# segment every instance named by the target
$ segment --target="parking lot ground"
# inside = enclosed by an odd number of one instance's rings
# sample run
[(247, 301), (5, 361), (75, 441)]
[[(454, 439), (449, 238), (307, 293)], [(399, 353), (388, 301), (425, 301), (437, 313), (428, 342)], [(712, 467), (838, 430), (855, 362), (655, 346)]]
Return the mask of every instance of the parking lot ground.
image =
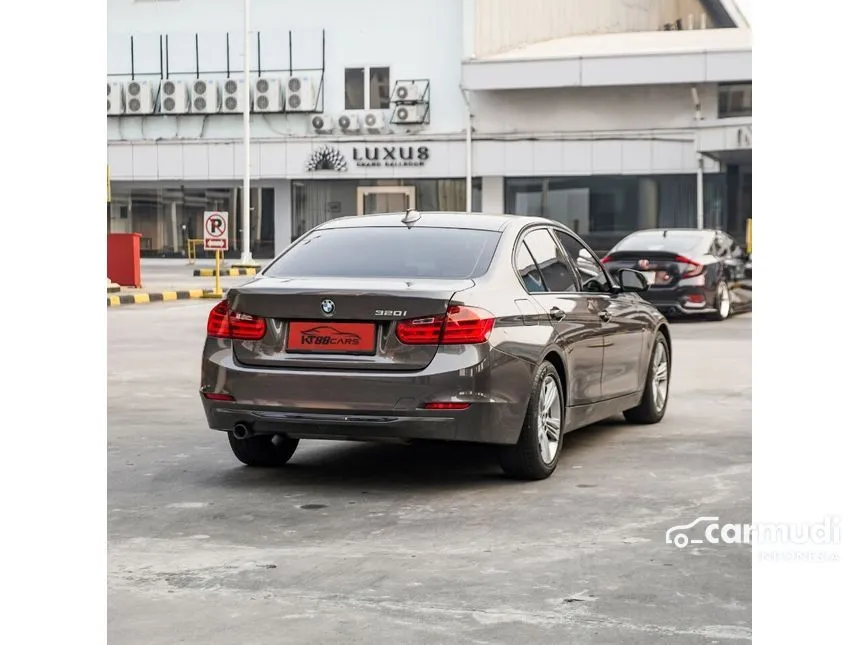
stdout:
[(731, 523), (751, 522), (751, 314), (719, 322), (673, 323), (674, 361), (668, 414), (658, 426), (632, 426), (619, 419), (567, 434), (559, 468), (548, 481), (524, 483), (502, 478), (492, 448), (460, 445), (385, 445), (304, 441), (289, 465), (277, 470), (249, 470), (234, 459), (223, 434), (207, 429), (197, 391), (200, 355), (210, 301), (185, 301), (108, 310), (108, 639), (113, 644), (357, 643), (474, 643), (681, 644), (730, 643), (751, 641), (751, 549), (746, 545), (705, 543), (680, 549), (664, 542), (666, 529), (709, 515)]

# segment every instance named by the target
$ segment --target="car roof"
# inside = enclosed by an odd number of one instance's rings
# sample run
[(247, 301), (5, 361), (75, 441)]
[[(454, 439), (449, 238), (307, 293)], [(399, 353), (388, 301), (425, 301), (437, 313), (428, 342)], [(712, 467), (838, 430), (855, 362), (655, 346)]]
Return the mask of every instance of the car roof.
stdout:
[(708, 234), (712, 235), (718, 232), (716, 229), (679, 228), (653, 228), (651, 229), (645, 229), (636, 231), (630, 234), (630, 236), (649, 234), (670, 235), (674, 233), (698, 233), (704, 235)]
[[(493, 231), (501, 231), (511, 226), (515, 226), (521, 228), (533, 223), (558, 224), (549, 219), (537, 217), (491, 213), (443, 211), (417, 211), (420, 217), (411, 225), (415, 227), (438, 228), (452, 228)], [(403, 222), (406, 212), (341, 217), (327, 221), (318, 227), (318, 230), (339, 228), (366, 227), (394, 227), (407, 225)]]

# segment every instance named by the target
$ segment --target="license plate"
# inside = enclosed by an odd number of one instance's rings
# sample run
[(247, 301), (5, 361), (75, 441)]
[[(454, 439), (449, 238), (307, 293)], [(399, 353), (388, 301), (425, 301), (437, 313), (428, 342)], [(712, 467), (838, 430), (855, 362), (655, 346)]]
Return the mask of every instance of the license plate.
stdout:
[(287, 349), (292, 351), (303, 352), (353, 353), (374, 353), (376, 346), (376, 323), (338, 323), (326, 321), (311, 321), (309, 322), (289, 322)]
[(653, 285), (655, 283), (656, 279), (656, 272), (649, 271), (647, 272), (643, 272), (649, 285)]

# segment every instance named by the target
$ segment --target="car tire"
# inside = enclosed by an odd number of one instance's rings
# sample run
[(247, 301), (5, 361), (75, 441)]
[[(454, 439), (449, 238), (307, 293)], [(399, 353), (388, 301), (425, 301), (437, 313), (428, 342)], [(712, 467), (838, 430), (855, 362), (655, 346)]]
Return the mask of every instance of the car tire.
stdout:
[[(502, 469), (509, 477), (526, 480), (542, 480), (550, 476), (556, 468), (560, 457), (564, 435), (565, 403), (561, 380), (555, 367), (550, 362), (543, 362), (536, 371), (532, 385), (525, 418), (518, 441), (515, 445), (501, 446), (499, 452), (499, 459)], [(555, 388), (555, 401), (550, 401), (551, 395), (549, 388)], [(555, 424), (559, 428), (554, 431)]]
[[(653, 346), (644, 390), (640, 403), (635, 407), (624, 411), (624, 416), (628, 422), (639, 424), (652, 424), (660, 422), (664, 416), (668, 403), (671, 369), (671, 356), (666, 338), (662, 332), (658, 332)], [(659, 371), (661, 377), (655, 378)]]
[(723, 321), (729, 318), (732, 312), (731, 299), (731, 294), (725, 281), (721, 279), (716, 288), (715, 301), (714, 306), (716, 310), (710, 317), (713, 321)]
[(237, 459), (248, 466), (255, 467), (277, 467), (285, 465), (296, 451), (299, 440), (288, 438), (282, 435), (258, 435), (238, 440), (231, 431), (228, 436), (230, 446)]

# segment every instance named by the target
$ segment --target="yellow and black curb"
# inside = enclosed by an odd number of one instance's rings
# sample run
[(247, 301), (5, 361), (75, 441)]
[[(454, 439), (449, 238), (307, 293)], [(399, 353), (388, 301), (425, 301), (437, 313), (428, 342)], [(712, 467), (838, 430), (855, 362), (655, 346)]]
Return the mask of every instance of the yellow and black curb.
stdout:
[[(136, 304), (144, 304), (156, 302), (162, 302), (182, 300), (208, 298), (213, 296), (211, 292), (200, 289), (193, 290), (172, 291), (141, 293), (112, 295), (107, 295), (107, 307)], [(220, 295), (216, 297), (224, 297)]]
[(120, 285), (114, 283), (110, 283), (107, 287), (107, 293), (109, 294), (113, 293), (117, 293), (121, 291), (121, 289)]
[[(232, 268), (228, 269), (220, 269), (219, 276), (224, 277), (247, 276), (255, 276), (258, 270), (254, 268)], [(192, 275), (199, 277), (215, 277), (215, 269), (195, 269)]]

